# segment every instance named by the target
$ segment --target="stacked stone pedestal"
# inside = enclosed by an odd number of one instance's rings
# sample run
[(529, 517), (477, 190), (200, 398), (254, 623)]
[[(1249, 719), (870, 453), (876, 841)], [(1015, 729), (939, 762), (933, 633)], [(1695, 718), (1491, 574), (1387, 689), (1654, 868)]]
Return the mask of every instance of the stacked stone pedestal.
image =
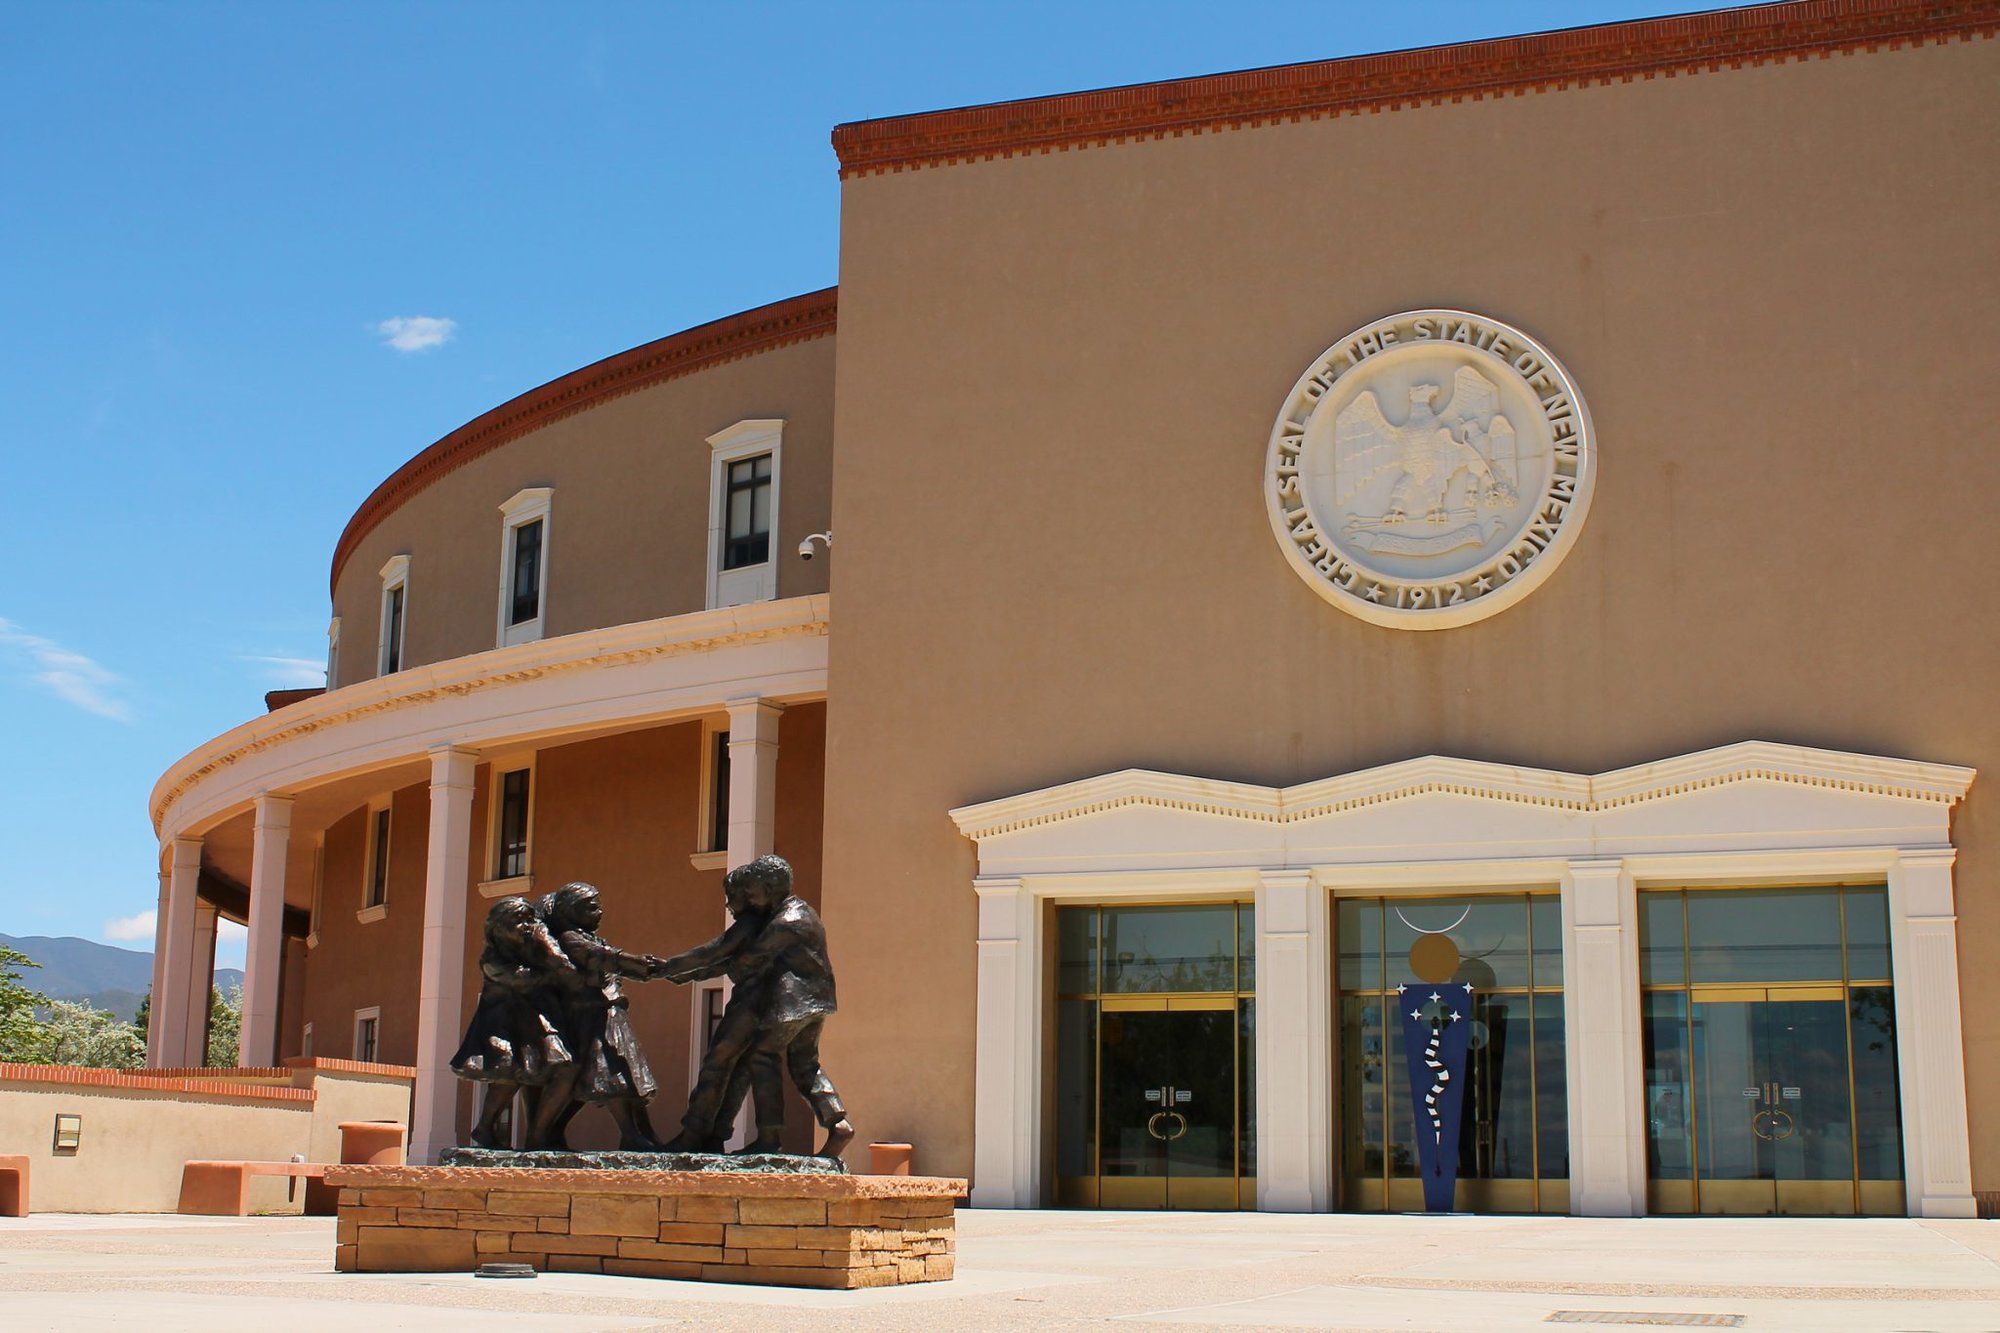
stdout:
[(949, 1279), (953, 1274), (956, 1201), (965, 1194), (966, 1182), (956, 1178), (444, 1167), (328, 1166), (326, 1182), (339, 1190), (335, 1268), (358, 1272), (471, 1271), (488, 1262), (528, 1263), (540, 1270), (843, 1289)]

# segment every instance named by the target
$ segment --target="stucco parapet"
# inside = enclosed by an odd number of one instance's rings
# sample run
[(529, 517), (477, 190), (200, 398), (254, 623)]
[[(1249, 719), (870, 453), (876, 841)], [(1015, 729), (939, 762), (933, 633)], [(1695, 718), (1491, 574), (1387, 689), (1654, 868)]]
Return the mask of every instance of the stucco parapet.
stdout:
[(827, 288), (731, 315), (633, 348), (582, 368), (509, 400), (431, 444), (382, 482), (355, 513), (337, 543), (330, 575), (330, 589), (336, 597), (344, 565), (364, 538), (406, 500), (458, 468), (508, 442), (571, 415), (632, 392), (751, 355), (834, 333), (837, 311), (837, 288)]
[(818, 1199), (962, 1198), (967, 1192), (967, 1181), (959, 1177), (735, 1173), (511, 1168), (328, 1165), (325, 1180), (329, 1186), (345, 1189), (414, 1188), (500, 1189), (527, 1192), (628, 1195), (633, 1194), (695, 1195), (724, 1193), (732, 1197), (772, 1197)]
[(312, 1090), (285, 1086), (271, 1086), (255, 1082), (239, 1082), (220, 1077), (176, 1077), (97, 1068), (0, 1063), (0, 1084), (39, 1084), (118, 1091), (134, 1091), (200, 1099), (248, 1100), (290, 1103), (309, 1110), (317, 1095)]
[(1991, 36), (2000, 26), (1997, 0), (1804, 0), (1640, 20), (1090, 91), (850, 123), (832, 132), (843, 178), (1259, 126), (1759, 66), (1843, 54)]
[(1952, 805), (1962, 798), (1976, 775), (1972, 768), (1822, 750), (1764, 741), (1749, 741), (1592, 776), (1429, 755), (1282, 789), (1141, 770), (1126, 770), (956, 809), (949, 813), (963, 834), (975, 840), (1127, 806), (1141, 805), (1286, 825), (1407, 797), (1441, 793), (1544, 806), (1580, 813), (1592, 813), (1732, 783), (1762, 781), (1842, 790)]
[(156, 831), (162, 829), (171, 806), (204, 778), (249, 756), (306, 736), (391, 711), (419, 708), (433, 702), (570, 672), (609, 669), (677, 655), (709, 652), (772, 638), (827, 635), (831, 608), (827, 594), (814, 595), (708, 610), (543, 639), (410, 668), (331, 691), (277, 713), (258, 716), (196, 749), (168, 769), (152, 790), (151, 813)]

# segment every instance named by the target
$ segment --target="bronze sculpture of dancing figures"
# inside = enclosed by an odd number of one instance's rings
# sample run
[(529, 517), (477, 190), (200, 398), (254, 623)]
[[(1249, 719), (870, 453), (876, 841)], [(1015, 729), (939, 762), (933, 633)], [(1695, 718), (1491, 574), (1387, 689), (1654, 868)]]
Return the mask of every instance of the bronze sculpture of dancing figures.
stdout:
[(828, 956), (824, 926), (812, 907), (792, 892), (792, 869), (782, 858), (766, 854), (726, 875), (725, 894), (736, 919), (720, 937), (663, 962), (659, 973), (679, 983), (725, 975), (734, 982), (734, 991), (713, 1037), (683, 1119), (683, 1132), (667, 1145), (669, 1151), (713, 1152), (721, 1149), (747, 1086), (756, 1112), (757, 1136), (745, 1152), (779, 1152), (783, 1126), (781, 1062), (828, 1136), (819, 1155), (837, 1159), (855, 1134), (835, 1089), (819, 1063), (818, 1041), (827, 1016), (836, 1011), (834, 979)]
[(532, 1119), (541, 1089), (575, 1062), (561, 1034), (562, 1011), (553, 980), (558, 973), (574, 973), (575, 968), (525, 898), (507, 896), (490, 908), (484, 930), (485, 947), (480, 958), (483, 986), (464, 1040), (449, 1065), (462, 1078), (486, 1084), (484, 1106), (470, 1137), (477, 1147), (498, 1148), (498, 1121), (518, 1090), (523, 1092), (528, 1118)]
[(573, 970), (554, 974), (563, 1015), (562, 1028), (575, 1060), (548, 1081), (530, 1133), (530, 1146), (560, 1147), (559, 1132), (577, 1103), (604, 1105), (618, 1126), (621, 1150), (655, 1151), (659, 1148), (649, 1121), (647, 1105), (657, 1086), (628, 1020), (621, 980), (650, 980), (665, 975), (662, 961), (650, 955), (634, 955), (613, 947), (595, 933), (603, 917), (598, 891), (593, 885), (574, 881), (544, 898), (538, 909)]

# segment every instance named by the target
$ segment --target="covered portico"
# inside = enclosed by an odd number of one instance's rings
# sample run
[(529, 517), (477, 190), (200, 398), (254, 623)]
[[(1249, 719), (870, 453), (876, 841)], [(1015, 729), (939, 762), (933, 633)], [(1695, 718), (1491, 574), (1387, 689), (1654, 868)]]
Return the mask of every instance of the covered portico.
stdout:
[(148, 1060), (155, 1068), (200, 1064), (217, 900), (240, 883), (249, 931), (240, 1062), (267, 1066), (279, 1055), (288, 936), (299, 957), (316, 938), (321, 853), (327, 830), (337, 821), (414, 785), (429, 796), (422, 862), (421, 967), (406, 984), (418, 1013), (411, 1160), (428, 1163), (454, 1141), (459, 1090), (445, 1063), (459, 1042), (466, 1004), (468, 907), (480, 898), (528, 891), (530, 878), (491, 880), (484, 873), (474, 802), (475, 773), (489, 759), (694, 720), (727, 735), (727, 840), (710, 854), (717, 865), (737, 865), (772, 849), (777, 814), (780, 723), (786, 707), (825, 698), (829, 601), (819, 594), (701, 612), (547, 639), (400, 671), (295, 703), (228, 732), (182, 759), (159, 780), (151, 804), (164, 867)]

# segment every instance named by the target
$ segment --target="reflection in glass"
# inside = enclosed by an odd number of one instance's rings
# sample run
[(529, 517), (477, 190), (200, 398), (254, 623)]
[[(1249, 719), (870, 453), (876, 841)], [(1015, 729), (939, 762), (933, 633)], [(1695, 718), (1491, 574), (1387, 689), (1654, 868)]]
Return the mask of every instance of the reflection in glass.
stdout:
[(1336, 904), (1336, 942), (1338, 950), (1337, 986), (1344, 991), (1379, 991), (1383, 988), (1382, 969), (1382, 903), (1378, 900), (1341, 898)]
[(1643, 892), (1639, 894), (1640, 936), (1640, 972), (1642, 985), (1683, 985), (1686, 981), (1686, 933), (1684, 923), (1684, 893), (1677, 891)]
[(1227, 992), (1236, 990), (1236, 911), (1234, 903), (1194, 907), (1102, 909), (1103, 993), (1194, 992)]
[(1057, 910), (1057, 994), (1062, 995), (1095, 994), (1098, 988), (1096, 970), (1097, 962), (1096, 941), (1098, 909), (1065, 907)]
[[(1244, 1182), (1254, 1182), (1257, 1168), (1255, 1101), (1255, 999), (1243, 998), (1238, 1001), (1238, 1054), (1239, 1066), (1237, 1123), (1239, 1127), (1238, 1150), (1238, 1172)], [(1254, 1191), (1246, 1203), (1254, 1201)], [(1246, 907), (1244, 915), (1250, 914)]]
[(1690, 981), (1695, 984), (1837, 980), (1843, 977), (1838, 889), (1782, 889), (1687, 893), (1686, 908)]
[(1847, 888), (1843, 893), (1848, 959), (1848, 978), (1858, 981), (1884, 981), (1891, 976), (1888, 909), (1886, 889), (1881, 887)]
[(1542, 1184), (1539, 1211), (1568, 1212), (1568, 1192), (1551, 1190), (1549, 1182), (1563, 1183), (1570, 1176), (1567, 1110), (1567, 1048), (1562, 994), (1545, 992), (1533, 994), (1536, 1130), (1538, 1138), (1537, 1170)]
[(1888, 986), (1856, 987), (1850, 992), (1849, 1009), (1855, 1105), (1857, 1163), (1861, 1180), (1900, 1180), (1903, 1176), (1903, 1143), (1901, 1131), (1893, 993)]
[(1094, 1000), (1057, 1000), (1056, 1029), (1056, 1094), (1055, 1117), (1056, 1173), (1059, 1178), (1088, 1178), (1096, 1175), (1092, 1146), (1095, 1111), (1097, 1005)]
[(1647, 1126), (1647, 1154), (1649, 1175), (1655, 1179), (1692, 1180), (1694, 1170), (1694, 1148), (1689, 1054), (1687, 1047), (1687, 1002), (1684, 992), (1644, 994), (1642, 1018)]
[(1382, 1027), (1384, 1005), (1380, 999), (1349, 996), (1339, 999), (1342, 1112), (1342, 1164), (1350, 1187), (1346, 1205), (1352, 1209), (1377, 1210), (1386, 1208), (1384, 1153), (1388, 1082), (1385, 1076), (1386, 1042)]

